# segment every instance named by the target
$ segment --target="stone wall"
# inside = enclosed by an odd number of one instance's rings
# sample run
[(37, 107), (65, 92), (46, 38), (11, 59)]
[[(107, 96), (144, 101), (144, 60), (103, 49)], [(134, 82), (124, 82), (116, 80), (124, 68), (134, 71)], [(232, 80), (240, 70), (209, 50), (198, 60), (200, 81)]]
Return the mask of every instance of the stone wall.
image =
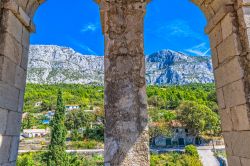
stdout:
[(200, 0), (198, 4), (196, 0), (196, 2), (204, 12), (208, 20), (208, 24), (205, 31), (209, 34), (211, 46), (215, 78), (216, 82), (217, 94), (219, 105), (219, 109), (222, 125), (223, 135), (225, 140), (229, 166), (245, 166), (250, 165), (250, 139), (249, 108), (249, 98), (248, 100), (249, 92), (249, 61), (248, 57), (249, 43), (247, 28), (247, 23), (249, 22), (246, 18), (250, 18), (248, 15), (250, 11), (249, 8), (249, 1), (245, 0)]
[(30, 32), (34, 29), (31, 25), (31, 19), (26, 15), (24, 10), (14, 1), (9, 0), (1, 1), (1, 11), (0, 34), (0, 102), (0, 165), (15, 165), (18, 150), (19, 138), (21, 122), (23, 102), (23, 98), (25, 89), (25, 85), (28, 53)]

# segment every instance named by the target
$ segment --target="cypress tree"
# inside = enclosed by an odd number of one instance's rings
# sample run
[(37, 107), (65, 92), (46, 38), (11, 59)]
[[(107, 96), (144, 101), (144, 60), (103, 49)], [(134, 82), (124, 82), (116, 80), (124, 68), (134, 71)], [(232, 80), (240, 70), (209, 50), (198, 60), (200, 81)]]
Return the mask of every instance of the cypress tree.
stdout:
[(65, 126), (65, 107), (63, 103), (62, 95), (62, 91), (60, 89), (58, 92), (57, 101), (57, 105), (56, 109), (55, 114), (51, 123), (51, 141), (49, 146), (48, 159), (48, 165), (51, 166), (64, 166), (68, 165), (68, 157), (67, 157), (65, 141), (66, 141), (67, 130)]

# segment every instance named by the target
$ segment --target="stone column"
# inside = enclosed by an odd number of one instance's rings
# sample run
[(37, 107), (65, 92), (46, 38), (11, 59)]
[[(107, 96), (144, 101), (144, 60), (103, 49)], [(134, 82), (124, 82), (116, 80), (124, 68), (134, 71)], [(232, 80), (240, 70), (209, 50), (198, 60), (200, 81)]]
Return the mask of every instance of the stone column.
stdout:
[(105, 166), (148, 166), (149, 164), (148, 126), (147, 107), (146, 92), (145, 69), (144, 44), (143, 36), (144, 18), (146, 2), (143, 0), (142, 1), (122, 0), (118, 1), (114, 0), (104, 0), (100, 2), (103, 30), (105, 37), (105, 120)]
[(0, 24), (0, 166), (15, 165), (18, 152), (19, 138), (22, 114), (23, 102), (25, 87), (26, 74), (28, 57), (29, 40), (30, 32), (34, 30), (34, 26), (33, 26), (30, 18), (19, 4), (14, 0), (1, 0), (0, 5), (1, 9)]

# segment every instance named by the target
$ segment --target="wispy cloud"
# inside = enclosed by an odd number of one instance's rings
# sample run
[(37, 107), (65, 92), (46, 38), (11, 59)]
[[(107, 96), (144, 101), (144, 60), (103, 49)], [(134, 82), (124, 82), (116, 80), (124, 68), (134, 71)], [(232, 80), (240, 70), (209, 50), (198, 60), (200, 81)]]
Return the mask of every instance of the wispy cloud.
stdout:
[(93, 55), (97, 55), (97, 53), (93, 50), (87, 46), (79, 43), (78, 42), (77, 46), (86, 51), (90, 54)]
[(86, 45), (78, 41), (71, 37), (68, 37), (69, 41), (73, 44), (81, 49), (82, 49), (82, 53), (86, 54), (97, 55), (97, 53), (92, 49)]
[(196, 56), (207, 56), (210, 51), (210, 50), (209, 46), (208, 48), (205, 42), (204, 42), (202, 43), (201, 43), (190, 48), (185, 50), (187, 52), (192, 54)]
[(192, 38), (201, 40), (202, 39), (202, 35), (194, 31), (187, 21), (179, 19), (178, 19), (167, 22), (164, 24), (161, 23), (161, 24), (154, 28), (156, 29), (152, 30), (151, 28), (152, 33), (156, 34), (158, 38), (159, 37), (162, 38), (168, 41), (170, 41), (176, 38)]
[(82, 29), (81, 28), (81, 32), (85, 33), (86, 32), (93, 32), (97, 30), (98, 26), (98, 24), (91, 23), (87, 23), (89, 24), (84, 25)]

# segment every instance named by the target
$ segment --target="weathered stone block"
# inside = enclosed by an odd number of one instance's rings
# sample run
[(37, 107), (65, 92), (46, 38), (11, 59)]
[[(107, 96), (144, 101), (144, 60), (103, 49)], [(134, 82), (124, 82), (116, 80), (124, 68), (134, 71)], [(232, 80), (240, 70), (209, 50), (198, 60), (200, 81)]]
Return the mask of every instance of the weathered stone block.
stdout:
[(218, 103), (220, 109), (224, 109), (225, 108), (225, 104), (223, 90), (224, 89), (220, 88), (216, 90), (217, 97)]
[(16, 72), (15, 77), (15, 87), (19, 89), (23, 90), (25, 89), (26, 81), (26, 71), (22, 68), (18, 66), (16, 66), (15, 71), (16, 69), (15, 74)]
[[(18, 112), (13, 111), (9, 111), (8, 117), (7, 124), (6, 134), (8, 135), (19, 136), (21, 127), (21, 124), (22, 114)], [(13, 123), (14, 122), (16, 123)]]
[(232, 136), (232, 132), (223, 132), (224, 141), (226, 150), (227, 156), (232, 156), (233, 155), (232, 144), (231, 140)]
[(29, 33), (28, 29), (24, 28), (23, 30), (22, 37), (22, 46), (27, 49), (29, 49), (30, 39), (30, 31)]
[(3, 15), (2, 21), (1, 22), (1, 26), (3, 29), (5, 31), (12, 35), (15, 39), (21, 43), (22, 31), (23, 26), (22, 24), (12, 12), (8, 10), (4, 10)]
[(212, 50), (212, 58), (213, 68), (216, 69), (219, 65), (218, 56), (217, 49), (215, 48), (213, 49)]
[(216, 27), (211, 31), (209, 35), (211, 47), (212, 49), (219, 45), (222, 41), (222, 36), (221, 25), (220, 23), (214, 26)]
[(244, 77), (244, 72), (241, 67), (240, 60), (238, 56), (235, 56), (235, 57), (226, 63), (222, 65), (221, 65), (216, 69), (214, 71), (216, 82), (217, 87), (219, 88), (224, 86), (230, 83), (238, 80)]
[(250, 159), (246, 158), (240, 158), (242, 166), (249, 166), (250, 164)]
[(1, 74), (0, 81), (3, 81), (11, 85), (14, 85), (15, 80), (16, 64), (10, 60), (10, 59), (5, 56), (4, 55), (3, 62), (4, 63), (0, 64), (1, 66), (2, 64), (2, 70)]
[(12, 161), (14, 162), (3, 163), (5, 164), (1, 165), (2, 166), (16, 166), (16, 161)]
[[(241, 6), (239, 10), (237, 10), (237, 14), (239, 18), (239, 19), (240, 26), (241, 24), (244, 29), (250, 28), (250, 19), (249, 21), (250, 13), (249, 11), (250, 7), (248, 6)], [(237, 0), (240, 1), (242, 0)]]
[[(24, 9), (26, 9), (27, 2), (31, 0), (16, 0), (18, 5)], [(32, 0), (32, 1), (33, 1), (34, 0)]]
[(219, 110), (220, 118), (221, 116), (221, 121), (222, 131), (231, 131), (233, 130), (233, 126), (231, 114), (230, 109), (222, 109), (224, 110)]
[(221, 22), (222, 30), (222, 35), (224, 40), (229, 36), (236, 31), (237, 28), (235, 26), (235, 18), (233, 14), (232, 13), (228, 13), (223, 19)]
[(17, 64), (20, 64), (21, 60), (22, 52), (22, 48), (21, 44), (16, 41), (12, 36), (7, 33), (5, 33), (0, 35), (0, 41), (3, 41), (1, 42), (0, 43), (0, 55), (6, 56), (7, 57)]
[(9, 155), (11, 154), (9, 154), (11, 142), (11, 137), (0, 135), (0, 164), (7, 163), (9, 158)]
[(17, 111), (18, 105), (19, 90), (17, 89), (13, 86), (11, 86), (1, 81), (0, 82), (0, 108), (2, 108), (10, 110)]
[(1, 109), (0, 107), (0, 135), (4, 134), (6, 130), (7, 121), (8, 117), (8, 111), (4, 109)]
[(20, 90), (19, 97), (18, 111), (19, 112), (21, 112), (22, 114), (24, 102), (24, 91)]
[(14, 14), (18, 14), (18, 10), (19, 6), (18, 5), (15, 1), (16, 0), (7, 0), (9, 1), (5, 1), (4, 5), (4, 9), (12, 10), (10, 11), (14, 13)]
[(23, 68), (25, 70), (27, 70), (28, 62), (29, 50), (26, 48), (21, 49), (24, 50), (22, 52), (21, 65), (20, 64), (21, 68)]
[(38, 1), (29, 1), (28, 5), (27, 3), (26, 11), (29, 16), (29, 17), (33, 18), (34, 15), (36, 11), (40, 4)]
[(240, 132), (233, 132), (231, 136), (231, 140), (233, 152), (234, 154), (240, 157), (250, 158), (250, 131), (242, 131)]
[(233, 124), (233, 129), (236, 130), (250, 130), (250, 128), (248, 116), (248, 106), (246, 105), (239, 105), (241, 106), (236, 106), (231, 108), (231, 116)]
[(232, 0), (213, 0), (211, 4), (211, 6), (215, 12), (217, 12), (223, 7), (226, 5), (230, 5), (234, 4), (234, 1)]
[(27, 27), (30, 25), (31, 20), (29, 16), (27, 15), (23, 9), (19, 7), (18, 13), (19, 11), (18, 16), (20, 21), (21, 20), (24, 26)]
[(18, 153), (19, 141), (19, 136), (15, 137), (12, 137), (11, 142), (10, 154), (9, 161), (16, 161)]
[(244, 85), (242, 81), (243, 80), (239, 80), (223, 87), (224, 97), (226, 105), (226, 107), (231, 107), (244, 104), (246, 103), (246, 95), (244, 89)]
[(227, 156), (229, 166), (242, 166), (240, 160), (240, 158), (236, 156)]
[(219, 63), (221, 63), (225, 61), (226, 59), (231, 58), (237, 55), (240, 55), (241, 51), (240, 41), (237, 35), (235, 34), (230, 35), (228, 38), (227, 38), (224, 40), (223, 41), (218, 47), (218, 55)]

